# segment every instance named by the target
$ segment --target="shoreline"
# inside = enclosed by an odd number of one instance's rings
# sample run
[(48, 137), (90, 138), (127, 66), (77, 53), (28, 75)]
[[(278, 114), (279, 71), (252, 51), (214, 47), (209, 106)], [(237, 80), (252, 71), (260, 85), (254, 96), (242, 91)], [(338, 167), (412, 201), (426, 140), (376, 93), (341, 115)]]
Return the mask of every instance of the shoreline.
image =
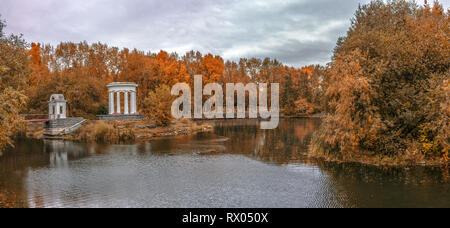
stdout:
[(43, 128), (32, 125), (27, 126), (27, 129), (25, 134), (26, 138), (56, 140), (63, 140), (87, 143), (99, 143), (116, 144), (133, 143), (179, 136), (186, 135), (192, 135), (201, 132), (208, 132), (212, 131), (212, 125), (203, 123), (199, 124), (189, 120), (177, 120), (166, 126), (157, 125), (149, 121), (141, 120), (87, 120), (80, 128), (69, 134), (57, 136), (47, 136), (43, 135)]
[(188, 120), (184, 120), (174, 121), (170, 124), (166, 126), (161, 126), (145, 120), (93, 120), (95, 121), (90, 121), (84, 126), (70, 134), (63, 137), (64, 140), (68, 140), (89, 143), (95, 142), (96, 143), (111, 143), (115, 144), (130, 143), (134, 143), (164, 138), (169, 137), (173, 137), (185, 135), (192, 135), (201, 132), (208, 132), (212, 130), (212, 126), (208, 124), (198, 124)]
[[(211, 132), (214, 126), (209, 122), (220, 120), (236, 120), (234, 119), (197, 119), (189, 120), (185, 119), (174, 121), (167, 126), (158, 126), (148, 121), (138, 120), (88, 120), (81, 128), (70, 134), (56, 137), (48, 137), (45, 139), (56, 140), (64, 140), (88, 143), (98, 143), (115, 144), (134, 143), (180, 136), (193, 135), (202, 132)], [(328, 154), (317, 152), (312, 152), (310, 147), (307, 155), (309, 159), (318, 160), (333, 163), (355, 163), (363, 165), (378, 167), (448, 167), (450, 162), (446, 162), (440, 158), (426, 158), (421, 155), (413, 155), (387, 156), (377, 155), (371, 152), (368, 152), (364, 154), (350, 153), (343, 155)], [(282, 119), (320, 119), (324, 115), (310, 115), (281, 116)], [(27, 131), (27, 138), (43, 139), (42, 130), (37, 130), (34, 127), (33, 131)]]
[(449, 167), (450, 162), (446, 162), (439, 158), (429, 159), (424, 158), (422, 159), (417, 159), (417, 158), (405, 155), (397, 156), (396, 157), (388, 156), (362, 154), (355, 154), (351, 157), (341, 156), (319, 153), (312, 153), (310, 150), (308, 154), (308, 159), (316, 160), (320, 160), (325, 162), (341, 164), (358, 164), (368, 166), (376, 167), (399, 168), (427, 167)]
[[(324, 114), (319, 114), (321, 113), (317, 114), (313, 114), (295, 115), (290, 115), (280, 114), (279, 118), (282, 119), (322, 119), (324, 116)], [(233, 120), (237, 120), (239, 119), (237, 118), (229, 118), (223, 117), (225, 118), (214, 118), (210, 119), (206, 118), (196, 119), (190, 119), (195, 122), (202, 121), (210, 121), (221, 120), (228, 121)], [(241, 119), (238, 120), (266, 120), (260, 117), (252, 119), (248, 118), (248, 114), (247, 112), (246, 117), (247, 118)]]

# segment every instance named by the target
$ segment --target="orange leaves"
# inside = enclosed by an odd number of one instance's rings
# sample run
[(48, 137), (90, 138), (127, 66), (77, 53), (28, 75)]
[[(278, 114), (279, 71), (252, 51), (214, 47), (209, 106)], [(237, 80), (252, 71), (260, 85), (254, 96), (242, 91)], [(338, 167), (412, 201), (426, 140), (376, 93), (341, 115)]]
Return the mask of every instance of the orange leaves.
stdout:
[(13, 146), (13, 142), (11, 137), (19, 131), (22, 125), (21, 118), (19, 114), (20, 111), (26, 103), (26, 97), (21, 93), (11, 88), (7, 88), (4, 90), (0, 91), (0, 154), (3, 149), (8, 146)]
[[(29, 76), (29, 57), (26, 52), (26, 42), (20, 38), (22, 37), (12, 35), (8, 37), (3, 37), (1, 30), (4, 26), (2, 22), (0, 22), (0, 156), (3, 149), (8, 146), (13, 146), (13, 142), (12, 138), (19, 130), (19, 128), (23, 126), (19, 112), (24, 108), (27, 99), (22, 91), (27, 87), (27, 83)], [(38, 61), (39, 59), (39, 55), (34, 54)]]
[(440, 141), (441, 141), (444, 148), (443, 151), (445, 159), (449, 160), (447, 159), (449, 158), (450, 144), (450, 79), (448, 79), (444, 81), (443, 88), (444, 99), (441, 103), (440, 106), (441, 110), (441, 114), (442, 128), (439, 132), (438, 137)]
[(356, 91), (367, 91), (366, 87), (368, 86), (367, 79), (362, 77), (363, 76), (363, 72), (359, 62), (362, 58), (360, 51), (355, 51), (348, 55), (337, 55), (335, 62), (331, 63), (329, 73), (332, 84), (328, 88), (326, 95), (330, 97), (335, 97), (335, 99), (342, 99), (346, 98), (350, 99), (354, 99), (357, 94)]
[(295, 108), (295, 112), (298, 113), (306, 114), (310, 114), (314, 113), (315, 109), (316, 109), (315, 105), (308, 102), (307, 99), (303, 98), (300, 98), (294, 102)]
[[(32, 98), (30, 109), (36, 112), (45, 112), (46, 108), (43, 102), (47, 99), (50, 92), (77, 94), (75, 87), (79, 90), (80, 96), (73, 96), (71, 102), (77, 104), (83, 103), (81, 99), (87, 100), (87, 106), (73, 106), (83, 116), (91, 116), (105, 112), (106, 96), (97, 96), (105, 93), (106, 84), (113, 81), (129, 81), (139, 84), (138, 97), (145, 99), (150, 92), (163, 85), (171, 86), (179, 82), (186, 82), (193, 85), (193, 75), (202, 75), (205, 84), (213, 82), (222, 83), (234, 82), (235, 83), (264, 82), (280, 83), (283, 95), (282, 102), (283, 109), (291, 113), (314, 113), (321, 110), (322, 98), (324, 88), (322, 74), (323, 70), (316, 66), (308, 66), (301, 69), (284, 66), (276, 60), (267, 59), (242, 59), (238, 62), (224, 61), (220, 56), (209, 54), (203, 55), (199, 52), (190, 51), (180, 58), (176, 53), (168, 53), (164, 51), (154, 53), (125, 49), (120, 50), (100, 43), (89, 44), (85, 42), (77, 43), (66, 42), (60, 44), (55, 48), (48, 45), (43, 47), (34, 43), (29, 51), (30, 61), (34, 75), (30, 81), (32, 88), (29, 94)], [(95, 100), (88, 99), (82, 95), (91, 93), (96, 95)], [(89, 81), (88, 86), (80, 85)], [(299, 101), (297, 109), (294, 101)], [(48, 81), (41, 79), (48, 78), (53, 79)], [(138, 108), (144, 108), (140, 104)], [(66, 85), (70, 82), (70, 87)]]
[(31, 43), (31, 48), (27, 53), (30, 57), (30, 65), (32, 72), (31, 71), (31, 76), (29, 78), (29, 85), (35, 85), (44, 80), (48, 79), (49, 75), (49, 70), (42, 60), (41, 48), (40, 44)]
[[(329, 64), (326, 81), (328, 81), (326, 97), (330, 111), (315, 141), (327, 146), (329, 150), (341, 152), (348, 151), (372, 150), (376, 153), (386, 155), (397, 155), (408, 152), (415, 154), (420, 143), (423, 147), (422, 153), (440, 156), (437, 151), (448, 148), (449, 140), (448, 131), (449, 115), (445, 114), (447, 95), (443, 95), (442, 82), (449, 79), (450, 53), (450, 36), (449, 16), (444, 13), (441, 6), (436, 3), (432, 8), (427, 5), (419, 8), (412, 3), (405, 1), (374, 1), (359, 8), (356, 13), (346, 37), (339, 40), (334, 54), (333, 61)], [(420, 130), (426, 129), (426, 134)]]
[(143, 103), (142, 113), (147, 117), (151, 117), (154, 122), (160, 125), (166, 126), (171, 122), (173, 118), (171, 114), (171, 108), (172, 102), (176, 99), (171, 94), (170, 88), (166, 85), (162, 85), (162, 86), (155, 89), (155, 91), (150, 91), (147, 95)]
[(168, 61), (169, 57), (169, 55), (166, 51), (162, 51), (162, 49), (157, 55), (156, 57), (159, 62), (164, 62)]
[(29, 70), (28, 57), (26, 54), (26, 44), (24, 40), (17, 36), (12, 35), (8, 37), (0, 37), (0, 90), (8, 87), (12, 87), (15, 89), (22, 89), (26, 88), (27, 83), (29, 75)]
[(31, 45), (31, 49), (29, 50), (27, 54), (30, 55), (31, 59), (30, 62), (31, 65), (38, 65), (42, 64), (41, 59), (41, 48), (39, 42), (38, 44), (32, 43)]
[(167, 85), (171, 86), (179, 82), (186, 82), (189, 80), (189, 76), (187, 75), (186, 68), (181, 62), (177, 60), (175, 56), (170, 56), (166, 51), (160, 51), (156, 57), (155, 64), (157, 68), (158, 76), (163, 79), (163, 83)]
[(204, 83), (208, 83), (221, 82), (223, 81), (223, 75), (225, 66), (224, 63), (223, 59), (219, 56), (213, 56), (212, 54), (208, 54), (202, 59), (201, 64), (201, 72), (204, 77)]
[[(330, 64), (329, 74), (331, 83), (326, 91), (326, 95), (329, 99), (329, 103), (332, 111), (332, 115), (327, 117), (325, 123), (326, 134), (321, 139), (330, 144), (338, 143), (341, 150), (359, 146), (362, 138), (372, 137), (370, 128), (377, 128), (373, 126), (374, 118), (370, 110), (371, 100), (369, 80), (363, 75), (363, 71), (359, 63), (363, 58), (358, 50), (348, 55), (337, 55), (334, 62)], [(332, 141), (329, 140), (332, 137)]]
[(307, 66), (303, 67), (300, 69), (301, 71), (307, 73), (305, 74), (310, 75), (312, 74), (314, 70), (314, 66), (310, 65), (312, 66)]

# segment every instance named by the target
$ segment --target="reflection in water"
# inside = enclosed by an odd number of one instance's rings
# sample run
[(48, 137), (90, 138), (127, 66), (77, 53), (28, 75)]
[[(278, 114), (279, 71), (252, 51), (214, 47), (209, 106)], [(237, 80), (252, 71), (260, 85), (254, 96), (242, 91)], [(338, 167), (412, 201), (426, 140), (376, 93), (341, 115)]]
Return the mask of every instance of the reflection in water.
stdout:
[(356, 164), (335, 164), (323, 162), (316, 162), (319, 167), (331, 176), (331, 180), (343, 195), (345, 195), (345, 199), (340, 199), (339, 203), (346, 207), (450, 207), (449, 168), (417, 167), (412, 169), (396, 168), (379, 168), (363, 166)]
[(320, 120), (290, 120), (280, 121), (279, 128), (272, 130), (260, 130), (258, 120), (236, 120), (216, 123), (215, 133), (229, 138), (230, 140), (227, 144), (227, 153), (242, 154), (265, 162), (277, 164), (286, 164), (290, 163), (301, 162), (305, 160), (306, 152), (313, 133), (317, 129), (320, 124)]
[(89, 145), (63, 141), (41, 140), (23, 140), (18, 142), (16, 148), (0, 158), (0, 207), (10, 206), (23, 207), (450, 207), (449, 170), (436, 168), (383, 169), (351, 164), (334, 164), (322, 162), (309, 163), (306, 159), (306, 154), (312, 135), (320, 124), (319, 120), (303, 119), (281, 120), (278, 130), (260, 130), (258, 120), (239, 120), (215, 121), (214, 133), (201, 133), (197, 135), (163, 139), (131, 145)]
[(69, 155), (71, 155), (73, 160), (81, 157), (84, 155), (84, 151), (81, 146), (68, 141), (56, 140), (44, 140), (44, 152), (50, 154), (50, 167), (59, 168), (68, 168)]

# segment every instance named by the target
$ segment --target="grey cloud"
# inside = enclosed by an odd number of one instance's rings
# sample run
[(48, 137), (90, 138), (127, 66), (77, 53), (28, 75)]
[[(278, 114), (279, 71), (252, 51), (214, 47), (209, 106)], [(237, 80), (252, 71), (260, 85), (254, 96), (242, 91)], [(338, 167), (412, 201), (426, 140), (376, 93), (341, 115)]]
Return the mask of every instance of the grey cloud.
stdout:
[(301, 66), (307, 64), (324, 64), (328, 62), (338, 37), (344, 35), (350, 24), (350, 19), (359, 3), (365, 3), (369, 0), (264, 0), (248, 0), (244, 1), (232, 0), (173, 0), (169, 1), (159, 0), (146, 1), (142, 0), (80, 0), (76, 1), (66, 0), (3, 0), (0, 4), (0, 15), (9, 22), (6, 32), (23, 34), (28, 41), (56, 44), (62, 41), (75, 41), (102, 42), (113, 46), (133, 48), (149, 51), (169, 50), (182, 54), (191, 49), (223, 56), (227, 59), (235, 60), (241, 57), (269, 57), (294, 66)]

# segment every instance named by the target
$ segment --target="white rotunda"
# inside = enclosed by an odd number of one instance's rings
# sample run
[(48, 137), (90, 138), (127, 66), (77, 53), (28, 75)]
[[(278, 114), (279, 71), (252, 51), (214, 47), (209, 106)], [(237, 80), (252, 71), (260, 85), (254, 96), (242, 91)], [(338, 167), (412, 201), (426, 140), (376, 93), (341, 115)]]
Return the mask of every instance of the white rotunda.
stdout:
[[(107, 85), (108, 89), (109, 97), (109, 115), (137, 115), (136, 94), (136, 88), (139, 86), (135, 83), (131, 82), (114, 82)], [(121, 93), (125, 94), (124, 95), (123, 114), (121, 108)]]

